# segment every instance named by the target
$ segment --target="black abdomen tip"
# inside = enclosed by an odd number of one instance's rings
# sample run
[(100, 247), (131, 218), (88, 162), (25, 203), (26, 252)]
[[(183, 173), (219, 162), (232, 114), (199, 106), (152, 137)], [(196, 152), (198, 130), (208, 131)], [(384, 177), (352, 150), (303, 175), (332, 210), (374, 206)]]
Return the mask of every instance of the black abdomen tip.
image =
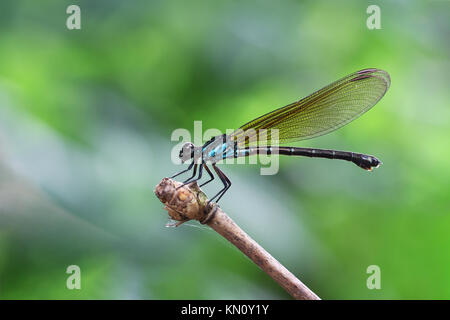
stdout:
[(373, 156), (363, 155), (362, 154), (359, 162), (353, 162), (357, 165), (363, 169), (370, 171), (372, 171), (373, 168), (378, 168), (382, 163), (380, 160)]

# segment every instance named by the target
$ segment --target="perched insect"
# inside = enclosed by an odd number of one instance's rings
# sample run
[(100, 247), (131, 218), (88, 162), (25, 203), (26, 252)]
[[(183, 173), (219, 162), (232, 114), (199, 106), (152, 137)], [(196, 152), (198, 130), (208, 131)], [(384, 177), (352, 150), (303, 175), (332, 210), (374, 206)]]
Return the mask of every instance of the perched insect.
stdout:
[[(176, 174), (172, 178), (193, 169), (192, 177), (184, 181), (184, 185), (201, 179), (203, 167), (211, 178), (200, 186), (202, 186), (214, 180), (214, 176), (208, 166), (210, 163), (224, 186), (210, 201), (217, 199), (217, 203), (231, 185), (231, 181), (215, 164), (221, 160), (228, 158), (244, 157), (257, 154), (279, 154), (291, 156), (302, 156), (344, 160), (352, 162), (363, 169), (370, 171), (380, 165), (381, 161), (374, 156), (344, 151), (279, 146), (279, 143), (285, 143), (308, 139), (323, 135), (333, 131), (341, 127), (355, 119), (375, 105), (384, 96), (390, 85), (390, 78), (387, 72), (377, 69), (364, 69), (351, 74), (337, 81), (298, 101), (263, 115), (247, 123), (229, 135), (216, 136), (199, 148), (189, 142), (184, 144), (179, 154), (183, 162), (192, 160), (188, 168)], [(262, 141), (272, 141), (272, 129), (277, 129), (278, 138), (277, 145), (261, 146), (257, 144)], [(199, 167), (198, 176), (196, 177), (198, 165)]]

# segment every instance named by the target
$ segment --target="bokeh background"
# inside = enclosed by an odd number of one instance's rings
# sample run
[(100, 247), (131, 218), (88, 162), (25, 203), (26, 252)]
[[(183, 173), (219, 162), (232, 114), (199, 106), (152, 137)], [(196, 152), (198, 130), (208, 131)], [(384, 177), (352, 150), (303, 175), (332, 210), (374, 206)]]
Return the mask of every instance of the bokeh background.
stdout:
[[(170, 162), (171, 149), (179, 142), (170, 140), (172, 131), (180, 127), (193, 131), (193, 120), (203, 120), (203, 128), (234, 129), (255, 117), (296, 100), (356, 70), (375, 66), (389, 72), (393, 81), (387, 94), (373, 109), (344, 128), (325, 136), (295, 144), (376, 154), (385, 164), (370, 174), (346, 162), (322, 159), (282, 158), (278, 175), (261, 177), (258, 165), (222, 165), (234, 184), (221, 202), (221, 207), (256, 240), (323, 299), (450, 299), (450, 112), (449, 103), (450, 1), (441, 1), (227, 1), (0, 1), (0, 299), (291, 299), (288, 295), (235, 248), (208, 228), (192, 222), (173, 229), (165, 227), (168, 217), (152, 190), (162, 178), (182, 169)], [(72, 3), (81, 7), (81, 30), (66, 29), (66, 8)], [(66, 267), (77, 264), (81, 269), (81, 290), (66, 289)], [(367, 30), (367, 6), (375, 3), (381, 7), (381, 30)], [(381, 267), (381, 290), (369, 290), (366, 286), (368, 265)], [(218, 180), (204, 189), (210, 196), (221, 186)]]

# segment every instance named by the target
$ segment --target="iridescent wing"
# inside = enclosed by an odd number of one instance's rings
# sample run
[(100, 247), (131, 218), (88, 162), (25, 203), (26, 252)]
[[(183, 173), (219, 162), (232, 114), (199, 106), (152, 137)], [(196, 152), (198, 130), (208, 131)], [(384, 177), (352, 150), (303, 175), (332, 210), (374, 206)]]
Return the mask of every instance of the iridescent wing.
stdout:
[[(390, 85), (390, 78), (387, 72), (377, 69), (364, 69), (349, 75), (296, 102), (270, 112), (247, 123), (230, 135), (231, 140), (238, 143), (239, 148), (254, 145), (258, 142), (267, 141), (267, 145), (273, 142), (278, 144), (308, 139), (323, 135), (339, 128), (350, 122), (371, 108), (383, 97)], [(272, 129), (278, 129), (278, 139), (272, 133)]]

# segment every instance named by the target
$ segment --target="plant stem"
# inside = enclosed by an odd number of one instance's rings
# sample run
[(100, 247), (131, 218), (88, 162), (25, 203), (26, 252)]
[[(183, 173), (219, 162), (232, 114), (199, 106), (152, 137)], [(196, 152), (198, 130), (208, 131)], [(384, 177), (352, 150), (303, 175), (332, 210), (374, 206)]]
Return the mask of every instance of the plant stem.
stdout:
[(238, 248), (242, 252), (248, 257), (292, 296), (293, 298), (301, 300), (319, 300), (321, 299), (289, 271), (237, 225), (217, 204), (208, 205), (205, 209), (207, 202), (206, 196), (195, 183), (179, 188), (182, 184), (165, 177), (155, 189), (155, 193), (164, 204), (171, 218), (178, 221), (177, 226), (184, 222), (193, 219), (197, 220), (201, 223), (209, 226)]

